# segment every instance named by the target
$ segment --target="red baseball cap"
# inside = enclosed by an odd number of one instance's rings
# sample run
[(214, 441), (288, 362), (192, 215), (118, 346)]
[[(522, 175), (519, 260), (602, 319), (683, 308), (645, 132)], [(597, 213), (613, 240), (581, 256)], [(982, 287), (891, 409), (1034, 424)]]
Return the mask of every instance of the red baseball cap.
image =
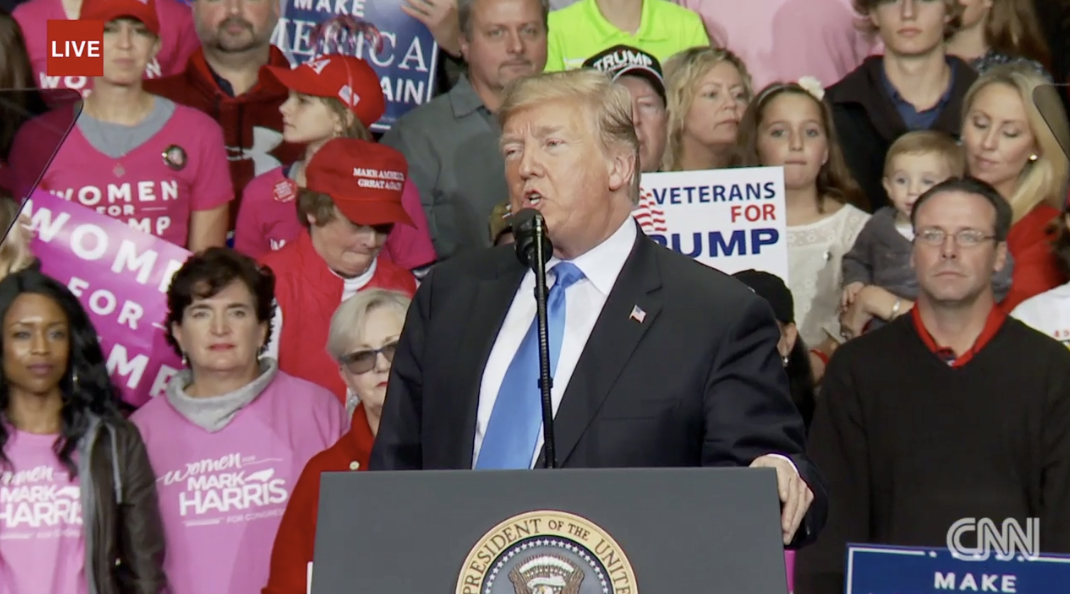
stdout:
[(340, 99), (368, 129), (382, 117), (386, 109), (386, 103), (378, 75), (364, 59), (343, 55), (326, 55), (309, 61), (294, 68), (271, 66), (263, 66), (264, 72), (292, 91), (311, 96)]
[(343, 215), (356, 224), (369, 226), (399, 223), (416, 227), (402, 205), (402, 194), (408, 171), (407, 162), (400, 152), (381, 144), (356, 139), (338, 138), (329, 141), (316, 151), (306, 168), (306, 189), (329, 196)]
[(79, 16), (80, 20), (100, 20), (106, 23), (117, 19), (126, 17), (135, 19), (143, 23), (149, 31), (158, 36), (160, 32), (160, 27), (155, 0), (84, 0)]

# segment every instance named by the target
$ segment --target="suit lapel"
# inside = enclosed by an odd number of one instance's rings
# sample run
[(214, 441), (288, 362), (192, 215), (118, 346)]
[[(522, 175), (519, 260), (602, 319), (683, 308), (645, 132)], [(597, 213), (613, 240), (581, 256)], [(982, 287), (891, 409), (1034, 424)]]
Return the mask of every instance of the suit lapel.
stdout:
[(470, 306), (464, 314), (461, 326), (463, 330), (454, 343), (442, 346), (456, 353), (454, 368), (457, 375), (455, 384), (456, 396), (449, 401), (464, 404), (460, 442), (458, 468), (470, 468), (474, 449), (474, 437), (482, 377), (492, 348), (526, 270), (508, 249), (508, 258), (502, 259), (493, 275), (478, 282), (475, 286)]
[[(645, 234), (639, 232), (631, 253), (611, 291), (577, 364), (555, 417), (555, 442), (558, 466), (564, 466), (583, 433), (595, 417), (646, 332), (654, 323), (662, 307), (662, 302), (658, 290), (661, 285), (654, 244)], [(642, 321), (631, 318), (637, 306), (643, 312)]]

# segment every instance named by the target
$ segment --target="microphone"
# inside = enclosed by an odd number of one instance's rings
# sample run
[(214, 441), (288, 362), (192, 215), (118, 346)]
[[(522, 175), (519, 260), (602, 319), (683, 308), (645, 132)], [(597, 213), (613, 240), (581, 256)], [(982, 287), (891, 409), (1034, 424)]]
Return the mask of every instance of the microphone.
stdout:
[(510, 224), (512, 233), (514, 237), (514, 245), (518, 259), (525, 266), (532, 269), (538, 274), (537, 266), (546, 264), (552, 255), (552, 245), (546, 233), (545, 220), (541, 213), (535, 209), (527, 208), (519, 211), (510, 216)]
[(541, 404), (543, 423), (543, 467), (551, 469), (556, 467), (556, 455), (554, 437), (552, 398), (551, 394), (553, 382), (550, 371), (549, 337), (548, 337), (546, 264), (552, 256), (553, 250), (552, 244), (548, 236), (544, 217), (539, 211), (530, 208), (520, 210), (511, 216), (511, 227), (514, 237), (517, 258), (524, 266), (532, 269), (535, 273), (536, 283), (534, 292), (537, 308), (536, 316), (539, 348), (539, 355)]

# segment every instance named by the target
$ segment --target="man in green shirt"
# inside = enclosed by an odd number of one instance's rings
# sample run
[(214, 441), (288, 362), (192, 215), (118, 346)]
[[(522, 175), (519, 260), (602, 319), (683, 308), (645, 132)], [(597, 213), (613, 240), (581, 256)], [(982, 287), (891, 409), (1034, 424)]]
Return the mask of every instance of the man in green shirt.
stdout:
[(558, 71), (580, 68), (587, 58), (613, 46), (624, 45), (640, 49), (652, 55), (663, 63), (674, 54), (692, 47), (710, 45), (710, 40), (701, 19), (697, 13), (665, 0), (582, 0), (563, 9), (549, 13), (549, 32), (546, 71)]

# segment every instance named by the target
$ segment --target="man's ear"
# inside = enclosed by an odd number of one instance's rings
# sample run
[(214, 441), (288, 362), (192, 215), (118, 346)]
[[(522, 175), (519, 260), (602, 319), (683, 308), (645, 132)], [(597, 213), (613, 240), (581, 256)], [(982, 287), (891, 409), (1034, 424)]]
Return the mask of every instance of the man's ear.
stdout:
[(468, 36), (465, 31), (461, 30), (458, 37), (458, 41), (460, 49), (461, 55), (467, 64), (469, 61), (469, 57), (470, 45), (469, 41)]
[(993, 272), (1000, 272), (1007, 265), (1008, 249), (1005, 241), (997, 244), (996, 249), (996, 256), (993, 269)]
[(793, 349), (798, 338), (798, 329), (795, 323), (784, 324), (782, 335), (785, 345), (787, 353), (786, 353), (781, 356), (789, 356), (789, 355)]
[(636, 176), (640, 175), (638, 160), (639, 160), (638, 153), (634, 153), (630, 154), (625, 151), (616, 151), (609, 161), (609, 189), (614, 192), (631, 184)]

